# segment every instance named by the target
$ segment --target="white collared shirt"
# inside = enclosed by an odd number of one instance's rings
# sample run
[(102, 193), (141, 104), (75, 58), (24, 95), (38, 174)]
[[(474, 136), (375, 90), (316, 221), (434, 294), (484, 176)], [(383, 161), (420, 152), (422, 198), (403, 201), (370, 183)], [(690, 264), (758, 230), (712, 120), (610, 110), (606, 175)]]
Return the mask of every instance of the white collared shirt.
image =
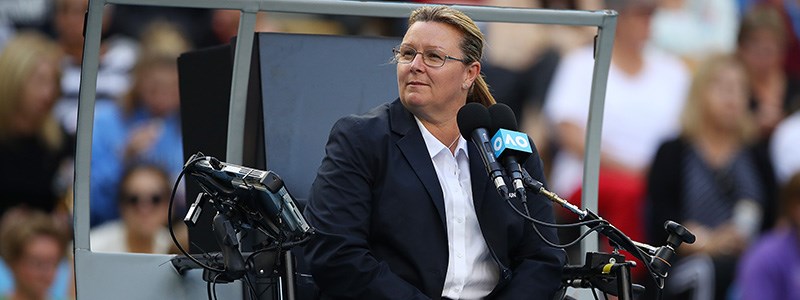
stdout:
[(415, 117), (425, 142), (443, 192), (447, 231), (449, 261), (442, 296), (453, 299), (480, 299), (486, 297), (497, 284), (499, 277), (499, 267), (492, 258), (480, 228), (474, 206), (472, 191), (467, 142), (463, 137), (459, 137), (454, 156), (450, 151), (447, 146), (434, 137), (423, 125), (419, 120)]

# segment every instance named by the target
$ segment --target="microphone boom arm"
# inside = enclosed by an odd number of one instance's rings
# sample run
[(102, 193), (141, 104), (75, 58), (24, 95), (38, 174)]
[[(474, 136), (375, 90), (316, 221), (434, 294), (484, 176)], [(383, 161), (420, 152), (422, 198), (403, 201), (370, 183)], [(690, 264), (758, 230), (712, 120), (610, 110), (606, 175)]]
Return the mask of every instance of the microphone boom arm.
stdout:
[(525, 168), (521, 168), (523, 175), (523, 182), (526, 187), (532, 190), (545, 196), (552, 201), (558, 204), (576, 214), (582, 220), (590, 214), (585, 210), (583, 210), (576, 206), (563, 199), (556, 194), (544, 188), (542, 183), (532, 178)]

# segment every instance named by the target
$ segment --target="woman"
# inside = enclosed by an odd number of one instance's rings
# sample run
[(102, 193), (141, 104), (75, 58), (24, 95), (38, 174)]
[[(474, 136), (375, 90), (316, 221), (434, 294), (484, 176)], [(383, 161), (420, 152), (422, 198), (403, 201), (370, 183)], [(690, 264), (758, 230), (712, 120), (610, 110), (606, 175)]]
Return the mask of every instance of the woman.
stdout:
[(0, 232), (0, 254), (11, 271), (14, 281), (13, 291), (6, 295), (0, 295), (0, 299), (17, 300), (31, 300), (52, 299), (49, 292), (52, 287), (57, 276), (59, 266), (66, 255), (67, 241), (67, 235), (52, 217), (42, 212), (17, 207), (9, 210), (3, 217)]
[(683, 259), (671, 273), (667, 296), (686, 285), (687, 289), (692, 288), (697, 295), (716, 295), (715, 299), (724, 299), (738, 257), (749, 241), (758, 234), (770, 200), (761, 165), (765, 160), (757, 156), (752, 146), (756, 133), (756, 127), (747, 105), (747, 81), (743, 65), (732, 56), (714, 56), (701, 65), (694, 77), (681, 119), (682, 129), (681, 136), (660, 146), (648, 177), (647, 200), (650, 243), (660, 244), (667, 240), (663, 225), (666, 220), (674, 220), (687, 226), (697, 237), (696, 243), (682, 247), (679, 254)]
[(179, 111), (180, 101), (178, 87), (178, 70), (175, 56), (159, 54), (142, 57), (135, 67), (133, 87), (131, 91), (119, 105), (103, 105), (98, 102), (93, 136), (91, 186), (91, 222), (93, 226), (119, 217), (115, 199), (123, 169), (126, 164), (142, 163), (155, 164), (165, 168), (171, 176), (177, 177), (183, 165), (182, 140)]
[(737, 54), (743, 62), (748, 73), (749, 84), (751, 92), (750, 97), (750, 107), (754, 111), (759, 130), (759, 138), (764, 141), (768, 141), (776, 125), (787, 115), (800, 108), (800, 80), (790, 77), (785, 70), (785, 56), (789, 39), (784, 25), (782, 16), (776, 8), (768, 6), (756, 6), (743, 17), (738, 36)]
[[(305, 214), (318, 233), (305, 247), (307, 261), (324, 298), (349, 299), (463, 299), (496, 298), (518, 299), (551, 297), (560, 285), (561, 268), (565, 258), (562, 250), (546, 246), (534, 233), (531, 226), (504, 204), (485, 172), (477, 149), (460, 135), (456, 119), (459, 109), (470, 101), (488, 106), (496, 103), (480, 73), (484, 37), (472, 20), (459, 11), (446, 7), (423, 7), (411, 13), (408, 29), (401, 44), (394, 49), (397, 72), (399, 99), (380, 106), (365, 115), (345, 117), (333, 126), (326, 149), (326, 154), (313, 185)], [(551, 206), (546, 199), (531, 194), (529, 205), (535, 219), (553, 221)], [(541, 182), (543, 178), (539, 157), (533, 157), (524, 166)], [(551, 242), (556, 240), (555, 231), (542, 228), (543, 233)]]
[(62, 176), (70, 165), (74, 147), (60, 126), (51, 116), (52, 109), (59, 95), (60, 52), (54, 42), (39, 33), (31, 32), (24, 32), (11, 39), (0, 55), (0, 72), (3, 78), (0, 82), (0, 164), (5, 172), (0, 184), (0, 215), (9, 207), (21, 204), (47, 212), (52, 212), (67, 187), (71, 185), (71, 176)]
[(169, 175), (162, 168), (152, 165), (135, 165), (126, 170), (122, 177), (117, 202), (120, 210), (121, 220), (108, 222), (91, 230), (92, 250), (100, 252), (123, 252), (168, 254), (172, 243), (166, 225), (171, 187)]

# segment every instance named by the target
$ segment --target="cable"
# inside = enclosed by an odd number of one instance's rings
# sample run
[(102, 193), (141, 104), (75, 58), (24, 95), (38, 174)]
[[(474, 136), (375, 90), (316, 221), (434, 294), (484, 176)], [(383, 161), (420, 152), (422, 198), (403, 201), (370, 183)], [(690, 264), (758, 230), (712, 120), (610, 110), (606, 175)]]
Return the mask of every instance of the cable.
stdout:
[(258, 299), (258, 294), (254, 287), (250, 281), (249, 276), (249, 274), (245, 274), (244, 278), (244, 282), (247, 287), (248, 287), (248, 290), (253, 298), (251, 299), (256, 300)]
[[(580, 236), (571, 242), (566, 244), (559, 244), (552, 242), (545, 237), (536, 226), (533, 226), (534, 230), (541, 239), (549, 246), (559, 248), (566, 248), (575, 245), (587, 236), (592, 232), (597, 231), (604, 228), (608, 223), (604, 220), (590, 220), (574, 224), (579, 224), (584, 225), (589, 224), (598, 223), (598, 225), (589, 229)], [(513, 205), (509, 198), (505, 200), (512, 208), (515, 212), (527, 220), (539, 225), (546, 226), (555, 225), (560, 225), (540, 221), (530, 217), (526, 215)], [(557, 227), (559, 226), (552, 226)]]
[[(516, 213), (524, 218), (529, 221), (537, 224), (541, 226), (556, 228), (566, 228), (586, 226), (592, 225), (596, 223), (599, 224), (603, 224), (607, 225), (609, 223), (605, 220), (589, 220), (578, 222), (566, 224), (562, 224), (552, 223), (541, 221), (533, 218), (529, 216), (529, 211), (527, 214), (522, 212), (512, 204), (510, 198), (505, 198), (506, 202), (513, 208)], [(525, 204), (524, 208), (527, 210), (527, 206)]]
[(201, 154), (203, 153), (198, 153), (193, 159), (186, 163), (185, 167), (181, 171), (178, 176), (172, 190), (168, 210), (168, 224), (169, 232), (173, 242), (182, 254), (198, 265), (204, 269), (210, 270), (219, 273), (224, 273), (225, 270), (212, 267), (205, 264), (201, 262), (188, 253), (183, 247), (177, 239), (173, 229), (172, 219), (171, 217), (173, 213), (174, 199), (180, 182), (186, 172), (188, 167), (194, 165), (198, 161), (206, 157)]
[(209, 300), (213, 300), (213, 298), (211, 288), (211, 283), (212, 282), (208, 281), (206, 286), (207, 292), (207, 297)]
[[(599, 300), (599, 296), (598, 295), (595, 287), (591, 287), (591, 289), (593, 296), (595, 300)], [(604, 299), (608, 299), (608, 297), (606, 296), (604, 296)]]
[(218, 273), (213, 277), (211, 287), (213, 298), (212, 300), (216, 300), (217, 299), (216, 292), (216, 282), (219, 276), (223, 274), (222, 273)]

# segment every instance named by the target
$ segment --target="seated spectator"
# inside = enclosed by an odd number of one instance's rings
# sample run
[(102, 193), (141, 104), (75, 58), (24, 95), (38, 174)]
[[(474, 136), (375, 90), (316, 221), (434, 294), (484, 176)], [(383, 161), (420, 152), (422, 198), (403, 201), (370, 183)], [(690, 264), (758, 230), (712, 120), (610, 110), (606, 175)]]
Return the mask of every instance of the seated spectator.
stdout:
[[(609, 0), (609, 8), (616, 9), (619, 14), (607, 83), (600, 151), (601, 162), (598, 195), (599, 213), (635, 240), (643, 240), (644, 234), (641, 209), (643, 201), (645, 173), (659, 144), (663, 141), (676, 135), (678, 130), (678, 117), (684, 101), (689, 75), (682, 61), (676, 57), (646, 46), (650, 31), (650, 19), (655, 8), (655, 1)], [(550, 181), (554, 192), (565, 196), (575, 203), (580, 202), (580, 189), (583, 178), (583, 162), (594, 57), (594, 49), (591, 45), (566, 54), (557, 68), (545, 103), (544, 112), (556, 127), (553, 136), (557, 139), (559, 150), (554, 157)]]
[(178, 74), (176, 56), (170, 55), (156, 55), (147, 57), (142, 57), (135, 67), (133, 87), (128, 95), (117, 105), (96, 106), (91, 169), (91, 224), (94, 226), (119, 217), (116, 199), (117, 190), (125, 163), (145, 163), (158, 165), (167, 170), (171, 178), (176, 178), (183, 165), (183, 154), (179, 110)]
[(786, 33), (786, 48), (784, 69), (793, 77), (800, 77), (800, 6), (797, 1), (775, 0), (737, 0), (739, 7), (739, 15), (744, 16), (757, 7), (762, 6), (767, 6), (779, 12), (776, 20), (782, 24)]
[(756, 6), (744, 16), (738, 35), (737, 54), (744, 63), (748, 74), (750, 89), (750, 107), (755, 113), (756, 120), (759, 127), (759, 139), (768, 142), (775, 127), (785, 116), (800, 107), (800, 80), (790, 77), (784, 69), (788, 37), (780, 13), (774, 7), (766, 6)]
[(800, 299), (800, 173), (796, 173), (783, 187), (780, 199), (781, 225), (772, 230), (756, 242), (743, 256), (738, 272), (737, 281), (741, 300), (767, 300)]
[(51, 115), (52, 109), (59, 95), (59, 68), (60, 54), (55, 43), (39, 33), (31, 32), (21, 32), (11, 40), (0, 55), (0, 73), (3, 78), (0, 82), (0, 162), (4, 174), (0, 184), (0, 214), (10, 207), (22, 204), (32, 208), (51, 213), (69, 185), (71, 187), (71, 164), (74, 151), (74, 144)]
[(688, 98), (681, 117), (681, 137), (663, 143), (659, 148), (648, 175), (646, 215), (649, 242), (662, 245), (668, 236), (662, 227), (666, 220), (673, 220), (683, 224), (698, 237), (695, 243), (681, 246), (678, 261), (671, 270), (664, 293), (665, 299), (687, 299), (687, 293), (695, 295), (693, 299), (725, 299), (734, 273), (738, 257), (760, 230), (764, 212), (770, 201), (758, 164), (765, 161), (758, 158), (752, 146), (755, 138), (755, 124), (747, 106), (747, 94), (746, 73), (741, 63), (732, 56), (714, 56), (700, 65), (693, 79)]
[[(74, 135), (77, 128), (77, 104), (80, 82), (81, 65), (83, 57), (84, 36), (83, 35), (85, 15), (88, 8), (88, 0), (54, 0), (55, 4), (54, 23), (58, 44), (62, 50), (66, 54), (63, 61), (63, 72), (61, 79), (61, 88), (62, 94), (54, 110), (56, 117), (70, 135)], [(105, 101), (117, 99), (127, 91), (130, 85), (129, 73), (136, 60), (138, 47), (135, 41), (131, 39), (116, 35), (114, 36), (103, 36), (100, 48), (100, 59), (95, 93), (98, 101)], [(108, 26), (112, 19), (111, 6), (106, 6), (108, 11), (104, 12), (103, 29), (105, 34)]]
[(65, 295), (53, 297), (51, 292), (60, 266), (65, 258), (68, 237), (55, 220), (43, 212), (21, 208), (15, 208), (8, 211), (3, 217), (0, 229), (0, 254), (10, 270), (14, 281), (13, 291), (6, 295), (0, 295), (0, 299), (19, 300), (66, 299)]
[(170, 194), (172, 185), (168, 174), (162, 168), (152, 165), (134, 165), (128, 169), (122, 177), (117, 198), (121, 219), (105, 223), (91, 230), (90, 234), (91, 246), (91, 251), (108, 252), (160, 253), (165, 255), (173, 244), (166, 226), (167, 220)]

